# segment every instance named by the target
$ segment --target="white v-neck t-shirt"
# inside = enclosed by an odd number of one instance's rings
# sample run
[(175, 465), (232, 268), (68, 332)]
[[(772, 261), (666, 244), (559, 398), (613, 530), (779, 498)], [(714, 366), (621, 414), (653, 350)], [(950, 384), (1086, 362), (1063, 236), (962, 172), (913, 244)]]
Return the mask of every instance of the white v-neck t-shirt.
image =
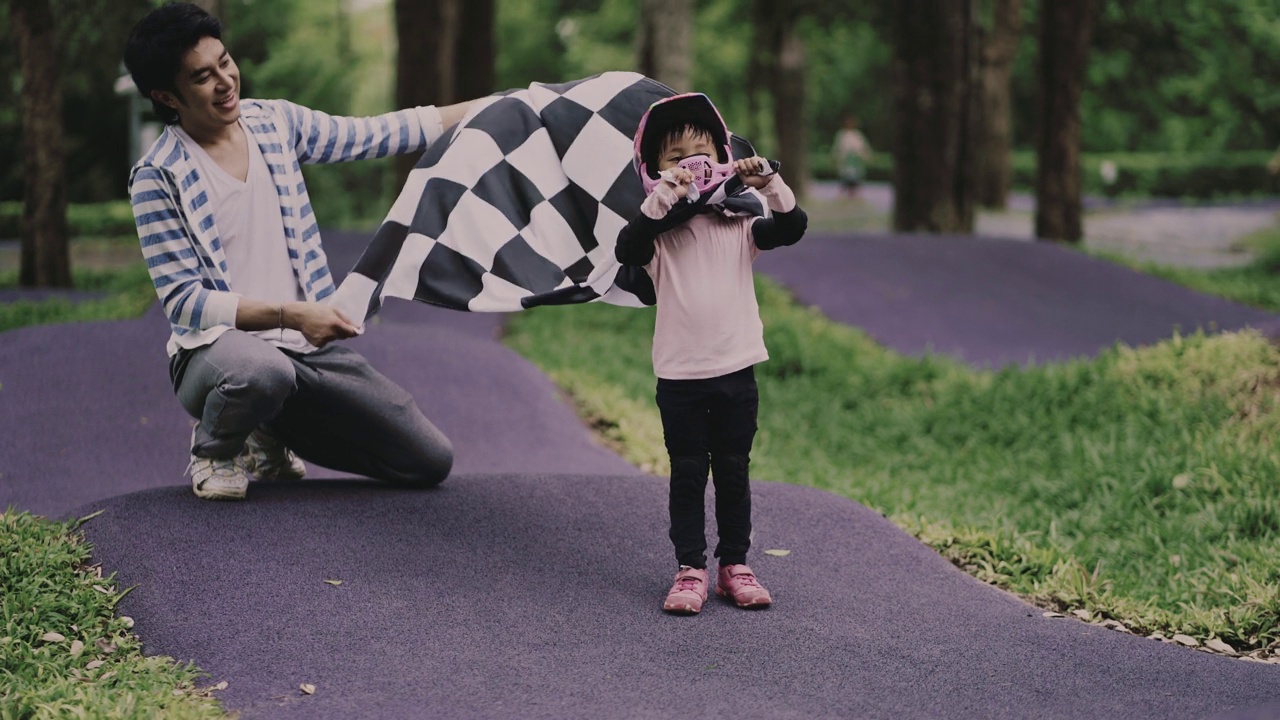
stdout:
[[(249, 160), (247, 178), (243, 181), (230, 175), (190, 136), (177, 125), (173, 129), (185, 145), (197, 170), (205, 181), (219, 238), (226, 256), (228, 281), (232, 291), (243, 297), (271, 304), (278, 304), (303, 300), (304, 296), (289, 255), (279, 200), (271, 174), (260, 149), (241, 119), (240, 124), (245, 135)], [(269, 329), (250, 333), (280, 348), (304, 353), (316, 350), (299, 331), (288, 329)]]

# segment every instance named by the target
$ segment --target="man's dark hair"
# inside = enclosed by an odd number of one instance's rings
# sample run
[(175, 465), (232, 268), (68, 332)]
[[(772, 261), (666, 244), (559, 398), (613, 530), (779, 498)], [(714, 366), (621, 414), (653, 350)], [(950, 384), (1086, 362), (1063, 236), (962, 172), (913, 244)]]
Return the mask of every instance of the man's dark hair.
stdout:
[(178, 114), (171, 108), (151, 98), (152, 90), (176, 92), (176, 79), (181, 67), (183, 57), (206, 36), (221, 40), (221, 26), (218, 20), (203, 9), (191, 3), (175, 2), (163, 6), (149, 13), (134, 26), (126, 43), (124, 61), (136, 87), (143, 97), (151, 101), (155, 113), (166, 125), (178, 122)]

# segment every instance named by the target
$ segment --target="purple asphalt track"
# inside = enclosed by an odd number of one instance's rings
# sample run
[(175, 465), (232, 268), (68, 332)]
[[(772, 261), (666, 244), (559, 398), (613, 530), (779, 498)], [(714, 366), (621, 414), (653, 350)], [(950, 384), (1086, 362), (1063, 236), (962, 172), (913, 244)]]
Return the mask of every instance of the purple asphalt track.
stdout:
[[(354, 343), (382, 371), (405, 386), (456, 445), (455, 475), (434, 491), (404, 491), (311, 468), (315, 481), (253, 485), (248, 503), (219, 504), (195, 500), (182, 478), (190, 425), (166, 384), (163, 319), (155, 309), (139, 320), (23, 329), (0, 335), (0, 504), (60, 517), (106, 511), (84, 526), (99, 560), (133, 591), (120, 604), (151, 652), (194, 661), (229, 688), (218, 695), (245, 718), (646, 718), (688, 714), (774, 718), (1268, 718), (1280, 715), (1280, 668), (1203, 654), (1042, 614), (1021, 601), (971, 579), (872, 511), (822, 491), (759, 480), (755, 485), (755, 549), (791, 549), (786, 558), (754, 554), (753, 565), (776, 593), (775, 608), (749, 613), (713, 600), (698, 618), (667, 617), (657, 608), (673, 569), (665, 533), (665, 482), (640, 473), (596, 443), (544, 375), (493, 340), (501, 320), (401, 303)], [(1079, 336), (1140, 343), (1168, 335), (1131, 319), (1130, 314), (1180, 326), (1267, 324), (1271, 317), (1166, 285), (1152, 291), (1132, 276), (1108, 291), (1100, 261), (1047, 254), (1044, 246), (929, 246), (923, 239), (818, 238), (766, 255), (761, 269), (781, 279), (811, 261), (805, 283), (791, 283), (801, 298), (905, 351), (951, 348), (972, 362), (1002, 363), (1090, 353)], [(363, 239), (331, 231), (325, 238), (335, 271), (350, 267)], [(860, 308), (861, 323), (840, 314), (869, 293), (880, 304)], [(1025, 337), (979, 331), (1001, 323), (1023, 329)], [(1030, 322), (1022, 315), (1051, 310), (1059, 322)], [(301, 695), (300, 683), (315, 684), (316, 695)]]
[(763, 253), (756, 269), (790, 287), (799, 301), (817, 307), (834, 320), (862, 328), (880, 343), (912, 356), (930, 352), (953, 356), (983, 368), (1090, 357), (1119, 342), (1134, 346), (1160, 341), (1180, 332), (1236, 330), (1251, 326), (1270, 334), (1280, 329), (1277, 316), (1181, 288), (1169, 282), (1055, 244), (956, 236), (885, 235), (861, 236), (813, 234), (792, 247)]

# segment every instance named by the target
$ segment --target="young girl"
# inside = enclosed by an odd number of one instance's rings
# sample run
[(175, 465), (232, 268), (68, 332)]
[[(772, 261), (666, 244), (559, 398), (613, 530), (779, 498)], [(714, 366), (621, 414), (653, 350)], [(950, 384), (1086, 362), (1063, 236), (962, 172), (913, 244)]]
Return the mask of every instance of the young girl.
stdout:
[[(716, 593), (745, 608), (767, 608), (773, 600), (746, 562), (751, 532), (751, 503), (748, 472), (749, 455), (756, 430), (758, 396), (753, 366), (767, 359), (751, 267), (760, 251), (798, 242), (808, 223), (791, 190), (761, 157), (733, 160), (726, 126), (711, 101), (701, 94), (684, 94), (656, 102), (643, 117), (635, 141), (635, 165), (648, 194), (637, 217), (620, 232), (615, 253), (621, 264), (643, 267), (651, 278), (658, 302), (652, 361), (658, 378), (656, 396), (671, 464), (670, 493), (670, 535), (680, 567), (662, 608), (677, 614), (698, 614), (708, 593), (704, 501), (709, 469), (713, 477), (716, 519), (720, 540), (715, 551), (719, 564)], [(770, 218), (727, 214), (713, 203), (739, 184), (760, 190), (773, 214)]]

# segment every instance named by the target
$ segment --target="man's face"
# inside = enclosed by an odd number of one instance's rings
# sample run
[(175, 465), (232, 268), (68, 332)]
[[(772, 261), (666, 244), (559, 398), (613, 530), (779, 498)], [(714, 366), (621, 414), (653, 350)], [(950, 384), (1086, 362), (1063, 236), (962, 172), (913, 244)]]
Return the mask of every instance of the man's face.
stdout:
[(236, 122), (240, 117), (239, 94), (240, 87), (238, 67), (220, 40), (205, 36), (185, 56), (175, 81), (177, 93), (154, 91), (157, 99), (177, 111), (181, 123), (186, 130), (216, 130)]

